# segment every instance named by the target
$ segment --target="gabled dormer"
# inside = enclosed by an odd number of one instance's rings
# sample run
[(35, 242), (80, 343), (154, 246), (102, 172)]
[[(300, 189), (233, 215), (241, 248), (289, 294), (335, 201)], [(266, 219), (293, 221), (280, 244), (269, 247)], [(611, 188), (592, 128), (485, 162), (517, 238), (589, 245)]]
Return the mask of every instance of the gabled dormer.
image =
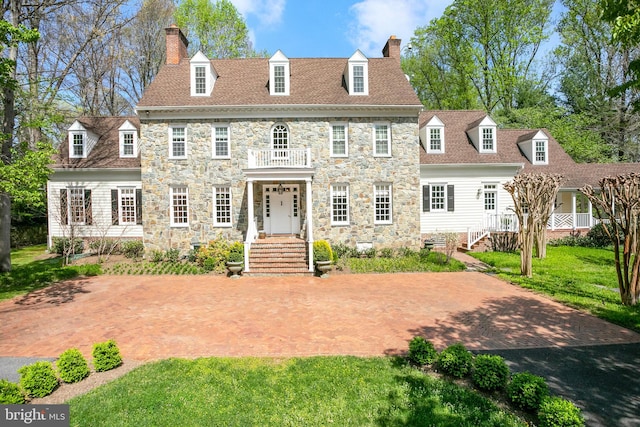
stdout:
[(191, 96), (210, 96), (217, 77), (215, 71), (212, 66), (211, 62), (202, 52), (198, 51), (190, 61), (190, 87)]
[(479, 153), (497, 153), (497, 125), (489, 116), (485, 116), (482, 120), (469, 130), (466, 132)]
[(549, 157), (548, 151), (549, 143), (548, 145), (549, 138), (543, 131), (539, 130), (533, 137), (524, 139), (524, 140), (517, 142), (520, 149), (532, 164), (537, 165), (547, 165), (549, 161), (548, 157)]
[(270, 95), (281, 96), (288, 96), (290, 93), (290, 65), (289, 60), (279, 49), (269, 60), (269, 85)]
[(350, 95), (369, 95), (368, 72), (368, 58), (359, 50), (357, 50), (348, 60), (347, 67), (345, 68), (344, 77), (349, 94)]
[(424, 148), (428, 154), (441, 154), (445, 153), (445, 125), (435, 114), (429, 121), (429, 122), (420, 129), (420, 138)]
[(89, 154), (97, 142), (98, 138), (95, 134), (87, 130), (77, 119), (70, 127), (68, 130), (69, 158), (86, 158)]
[(121, 158), (132, 158), (137, 157), (139, 152), (138, 143), (138, 131), (136, 127), (127, 119), (119, 128), (119, 152)]

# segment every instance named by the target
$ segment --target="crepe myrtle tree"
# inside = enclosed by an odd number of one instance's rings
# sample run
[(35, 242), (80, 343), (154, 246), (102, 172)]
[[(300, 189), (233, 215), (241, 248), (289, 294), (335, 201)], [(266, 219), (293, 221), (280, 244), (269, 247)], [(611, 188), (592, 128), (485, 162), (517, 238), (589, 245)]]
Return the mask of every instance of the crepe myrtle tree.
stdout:
[(592, 204), (597, 216), (601, 222), (608, 223), (603, 229), (612, 242), (617, 276), (622, 304), (630, 306), (638, 304), (640, 293), (639, 273), (640, 269), (640, 240), (639, 236), (640, 226), (640, 175), (632, 173), (631, 174), (604, 177), (599, 182), (599, 188), (595, 189), (588, 185), (580, 189)]
[(503, 185), (512, 197), (514, 204), (513, 210), (519, 222), (518, 235), (520, 244), (521, 266), (521, 274), (528, 277), (532, 277), (532, 262), (533, 250), (535, 241), (538, 257), (544, 256), (546, 245), (546, 225), (553, 208), (554, 201), (563, 179), (562, 175), (542, 173), (538, 174), (523, 174), (515, 176), (513, 180)]

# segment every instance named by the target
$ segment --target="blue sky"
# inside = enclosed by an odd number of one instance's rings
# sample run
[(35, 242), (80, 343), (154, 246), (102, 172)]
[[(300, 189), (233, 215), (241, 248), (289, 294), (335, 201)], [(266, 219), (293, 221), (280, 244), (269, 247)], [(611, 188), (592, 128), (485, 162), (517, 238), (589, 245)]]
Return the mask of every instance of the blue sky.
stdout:
[(381, 57), (381, 51), (390, 35), (394, 35), (402, 40), (402, 48), (408, 43), (416, 27), (426, 25), (431, 19), (439, 17), (452, 0), (261, 0), (231, 0), (248, 24), (255, 49), (259, 51), (265, 50), (271, 55), (279, 48), (287, 57), (349, 57), (359, 48), (367, 57)]

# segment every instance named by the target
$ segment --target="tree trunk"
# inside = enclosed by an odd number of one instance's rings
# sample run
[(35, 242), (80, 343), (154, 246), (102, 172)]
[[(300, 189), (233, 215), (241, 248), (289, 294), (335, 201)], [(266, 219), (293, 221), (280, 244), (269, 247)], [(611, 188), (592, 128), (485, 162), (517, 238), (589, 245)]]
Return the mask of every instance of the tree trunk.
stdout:
[(0, 193), (0, 273), (11, 271), (10, 235), (11, 223), (11, 200), (8, 194)]
[(537, 259), (542, 259), (546, 258), (546, 221), (543, 226), (541, 221), (536, 227), (535, 242), (535, 251)]

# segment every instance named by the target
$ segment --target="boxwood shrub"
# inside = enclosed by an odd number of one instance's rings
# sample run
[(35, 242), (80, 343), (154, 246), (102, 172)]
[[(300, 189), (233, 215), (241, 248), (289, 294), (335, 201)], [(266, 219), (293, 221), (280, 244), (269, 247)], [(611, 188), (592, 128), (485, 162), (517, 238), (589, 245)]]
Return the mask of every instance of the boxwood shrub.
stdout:
[(12, 382), (2, 379), (0, 379), (0, 404), (21, 404), (25, 403), (25, 399), (23, 394), (18, 385)]
[(428, 365), (433, 363), (437, 357), (437, 352), (433, 344), (420, 336), (416, 336), (411, 340), (409, 344), (408, 359), (413, 363), (417, 365)]
[(549, 395), (549, 391), (545, 379), (527, 372), (523, 372), (513, 375), (511, 380), (507, 386), (507, 397), (512, 403), (522, 409), (532, 411), (537, 411), (543, 399)]
[(43, 397), (51, 394), (58, 384), (58, 380), (52, 364), (51, 362), (44, 361), (40, 361), (32, 364), (23, 366), (17, 371), (21, 375), (20, 380), (20, 385), (30, 397)]
[(545, 397), (540, 405), (538, 412), (539, 426), (542, 427), (583, 427), (585, 423), (581, 413), (580, 409), (571, 402), (565, 399), (558, 397)]
[(108, 341), (94, 344), (92, 353), (93, 359), (93, 365), (97, 373), (98, 372), (107, 371), (116, 368), (122, 364), (122, 358), (119, 349), (113, 339)]
[(473, 360), (473, 355), (465, 347), (462, 343), (456, 343), (444, 349), (437, 357), (437, 367), (444, 373), (456, 378), (461, 378), (469, 374), (471, 371)]
[(121, 250), (123, 254), (126, 258), (135, 259), (142, 257), (144, 250), (144, 245), (142, 241), (138, 240), (128, 240), (121, 243)]
[(480, 389), (490, 391), (502, 389), (506, 386), (509, 378), (509, 369), (504, 360), (501, 356), (495, 355), (482, 354), (477, 356), (474, 361), (474, 365), (472, 375), (472, 382)]
[(62, 353), (56, 363), (61, 380), (67, 383), (74, 383), (80, 381), (89, 375), (89, 368), (86, 360), (78, 349), (72, 348)]

